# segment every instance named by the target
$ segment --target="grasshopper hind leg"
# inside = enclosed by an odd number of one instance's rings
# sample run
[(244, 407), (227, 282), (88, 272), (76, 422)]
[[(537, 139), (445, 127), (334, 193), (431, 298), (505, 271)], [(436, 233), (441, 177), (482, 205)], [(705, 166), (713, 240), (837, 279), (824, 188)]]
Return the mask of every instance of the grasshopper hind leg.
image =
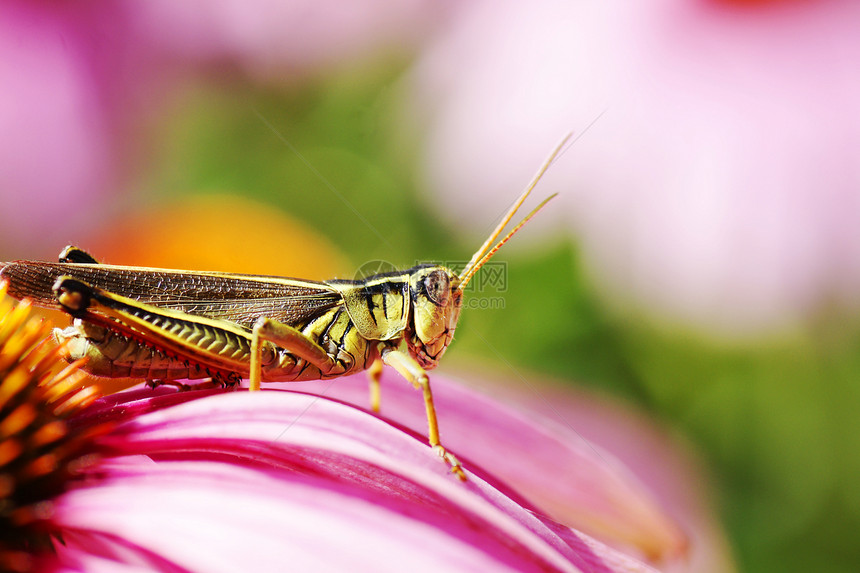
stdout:
[(194, 383), (181, 382), (177, 380), (166, 379), (146, 380), (145, 385), (151, 389), (155, 389), (159, 387), (168, 386), (174, 387), (179, 391), (183, 392), (200, 390), (217, 389), (222, 389), (232, 390), (237, 388), (240, 381), (235, 380), (231, 377), (216, 376)]
[(214, 381), (219, 384), (225, 389), (230, 390), (235, 390), (239, 388), (243, 379), (241, 375), (235, 372), (231, 372), (226, 374), (217, 373), (213, 378)]
[[(205, 390), (205, 389), (222, 388), (226, 390), (233, 390), (238, 389), (242, 381), (241, 375), (235, 372), (226, 373), (218, 372), (212, 372), (207, 369), (207, 373), (211, 376), (193, 384), (172, 379), (156, 379), (146, 380), (147, 387), (154, 389), (161, 386), (171, 386), (175, 387), (180, 391)], [(190, 368), (192, 366), (186, 360), (186, 366)]]
[(154, 390), (155, 389), (164, 386), (170, 386), (174, 387), (179, 391), (189, 391), (196, 388), (197, 385), (192, 385), (184, 383), (181, 383), (175, 380), (146, 380), (145, 385), (149, 388)]

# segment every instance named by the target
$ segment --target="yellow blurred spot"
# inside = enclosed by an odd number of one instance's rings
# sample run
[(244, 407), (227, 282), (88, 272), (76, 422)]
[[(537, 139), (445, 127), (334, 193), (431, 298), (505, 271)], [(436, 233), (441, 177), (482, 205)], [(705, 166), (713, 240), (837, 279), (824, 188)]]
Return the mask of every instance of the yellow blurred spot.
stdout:
[(352, 271), (343, 255), (322, 236), (307, 226), (270, 206), (233, 195), (209, 195), (184, 198), (177, 202), (159, 205), (121, 217), (102, 229), (85, 244), (78, 244), (101, 262), (114, 264), (275, 275), (321, 280), (344, 276)]

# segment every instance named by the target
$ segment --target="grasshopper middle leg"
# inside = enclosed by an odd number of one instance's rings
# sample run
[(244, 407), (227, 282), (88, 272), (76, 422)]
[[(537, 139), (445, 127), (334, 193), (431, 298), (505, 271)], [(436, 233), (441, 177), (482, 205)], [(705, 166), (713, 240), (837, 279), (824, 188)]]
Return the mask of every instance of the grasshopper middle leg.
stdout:
[(265, 344), (268, 342), (270, 350), (274, 350), (271, 345), (277, 345), (318, 368), (323, 376), (336, 374), (339, 369), (346, 370), (347, 368), (317, 343), (300, 331), (293, 327), (262, 316), (255, 324), (252, 331), (251, 342), (250, 380), (249, 391), (259, 391), (262, 380), (262, 354)]
[(383, 361), (380, 359), (376, 359), (371, 364), (367, 371), (369, 380), (369, 387), (371, 408), (374, 413), (380, 413), (381, 397), (381, 393), (380, 382), (383, 369)]
[[(327, 353), (322, 347), (295, 328), (267, 318), (260, 318), (254, 325), (251, 344), (250, 391), (259, 391), (262, 379), (262, 352), (265, 344), (275, 344), (319, 368), (323, 375), (332, 374), (338, 368), (343, 368), (336, 358)], [(426, 372), (415, 359), (408, 354), (393, 347), (386, 346), (381, 349), (381, 362), (392, 367), (418, 389), (422, 391), (428, 423), (428, 440), (430, 445), (440, 458), (450, 466), (452, 472), (461, 480), (467, 480), (461, 464), (440, 442), (438, 423), (428, 376)], [(371, 367), (371, 384), (377, 383), (382, 367), (375, 362)], [(371, 406), (378, 407), (378, 401)]]

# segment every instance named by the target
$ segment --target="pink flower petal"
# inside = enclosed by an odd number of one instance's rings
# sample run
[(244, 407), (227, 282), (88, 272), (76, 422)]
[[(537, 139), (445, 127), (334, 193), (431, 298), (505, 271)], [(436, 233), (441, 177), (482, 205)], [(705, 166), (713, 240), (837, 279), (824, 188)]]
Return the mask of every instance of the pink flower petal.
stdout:
[[(502, 479), (501, 483), (492, 482), (510, 495), (561, 522), (621, 547), (634, 547), (651, 558), (677, 556), (686, 547), (686, 537), (672, 518), (663, 511), (652, 494), (615, 456), (585, 440), (576, 430), (576, 418), (541, 419), (510, 407), (435, 374), (431, 380), (444, 444), (452, 450), (468, 468), (483, 475), (480, 468), (486, 468), (492, 475), (487, 479)], [(385, 371), (383, 377), (382, 415), (426, 436), (426, 420), (420, 395), (396, 374)], [(288, 384), (283, 387), (322, 394), (361, 406), (368, 403), (366, 379), (351, 377), (329, 385), (322, 383)]]
[(564, 386), (555, 387), (545, 383), (535, 392), (524, 392), (521, 382), (496, 380), (489, 382), (480, 377), (470, 377), (469, 385), (485, 392), (493, 391), (498, 400), (516, 405), (526, 411), (542, 415), (543, 420), (570, 421), (582, 438), (620, 458), (654, 496), (663, 512), (676, 522), (689, 540), (684, 558), (662, 563), (661, 570), (668, 572), (694, 571), (698, 573), (723, 573), (735, 570), (729, 545), (717, 519), (708, 490), (710, 483), (697, 458), (652, 419), (628, 406)]
[(33, 249), (34, 245), (62, 244), (69, 231), (70, 213), (78, 212), (81, 205), (105, 190), (113, 175), (108, 161), (110, 141), (105, 113), (97, 104), (103, 94), (93, 76), (92, 61), (78, 43), (77, 33), (70, 19), (53, 12), (40, 3), (14, 3), (4, 3), (0, 16), (0, 123), (0, 186), (3, 190), (4, 207), (0, 212), (0, 243), (15, 249)]
[(224, 1), (215, 3), (197, 1), (177, 3), (156, 0), (135, 5), (140, 36), (150, 39), (154, 50), (164, 50), (174, 57), (209, 59), (233, 58), (255, 74), (283, 78), (283, 69), (314, 70), (369, 56), (383, 48), (408, 47), (424, 36), (445, 11), (436, 3), (421, 0), (342, 2), (256, 0), (252, 2)]
[[(130, 546), (143, 548), (176, 565), (195, 570), (275, 569), (286, 561), (299, 570), (323, 566), (355, 570), (401, 570), (405, 562), (423, 569), (490, 570), (646, 571), (644, 566), (565, 528), (551, 527), (475, 475), (465, 485), (452, 477), (424, 443), (346, 404), (298, 393), (266, 392), (257, 394), (231, 393), (208, 397), (137, 417), (120, 427), (105, 444), (126, 455), (101, 468), (100, 484), (69, 491), (59, 502), (56, 522), (88, 539), (114, 536)], [(69, 545), (72, 557), (80, 559), (76, 546)]]
[[(513, 499), (531, 509), (628, 550), (632, 548), (651, 558), (677, 556), (686, 547), (686, 538), (672, 518), (663, 512), (653, 495), (615, 457), (585, 441), (572, 427), (537, 419), (434, 375), (432, 381), (444, 444), (464, 462), (468, 470), (476, 472)], [(382, 378), (383, 392), (382, 415), (426, 437), (426, 419), (420, 395), (400, 377), (386, 370)], [(176, 393), (162, 388), (160, 396), (152, 397), (149, 390), (111, 396), (105, 400), (116, 407), (97, 411), (99, 421), (137, 415), (188, 400), (200, 393)], [(330, 381), (266, 385), (322, 395), (319, 407), (327, 400), (340, 399), (364, 409), (368, 403), (366, 376), (358, 375)], [(332, 436), (340, 440), (351, 435), (349, 430), (324, 420), (313, 428), (307, 428), (307, 439), (317, 441), (307, 445), (322, 449), (333, 449), (335, 443), (326, 441)], [(431, 455), (420, 471), (443, 472), (444, 466)], [(190, 423), (199, 437), (207, 430), (206, 424), (192, 419)], [(272, 421), (280, 433), (287, 418), (280, 415)], [(356, 447), (365, 447), (379, 437), (367, 436)], [(209, 430), (214, 438), (224, 438), (217, 426)], [(339, 451), (347, 455), (358, 455), (342, 445)], [(266, 409), (261, 406), (253, 416), (256, 420)], [(374, 452), (385, 460), (392, 452)], [(238, 415), (237, 423), (241, 423), (245, 415)], [(169, 434), (175, 436), (176, 429), (171, 427)]]

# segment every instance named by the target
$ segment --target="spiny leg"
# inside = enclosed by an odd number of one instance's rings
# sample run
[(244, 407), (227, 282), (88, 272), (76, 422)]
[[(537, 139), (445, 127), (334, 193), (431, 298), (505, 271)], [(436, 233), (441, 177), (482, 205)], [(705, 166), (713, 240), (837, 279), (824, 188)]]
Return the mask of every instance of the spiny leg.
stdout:
[(153, 389), (163, 386), (171, 386), (182, 392), (223, 388), (227, 390), (235, 390), (241, 382), (241, 376), (235, 373), (231, 373), (227, 375), (218, 375), (193, 383), (183, 383), (176, 380), (162, 379), (146, 380), (146, 387)]
[(224, 388), (230, 390), (235, 390), (239, 388), (241, 384), (242, 380), (242, 376), (235, 372), (229, 372), (226, 376), (222, 376), (222, 380), (218, 381), (222, 383)]
[(175, 380), (168, 380), (158, 379), (156, 380), (146, 380), (145, 384), (148, 388), (153, 389), (165, 386), (175, 387), (178, 391), (183, 392), (205, 390), (224, 387), (223, 383), (210, 379), (204, 380), (199, 382), (191, 383), (182, 383)]
[(466, 481), (466, 476), (460, 463), (454, 455), (449, 452), (441, 445), (440, 440), (437, 418), (428, 376), (426, 372), (414, 358), (398, 349), (384, 348), (381, 354), (383, 362), (393, 368), (423, 393), (428, 424), (428, 441), (436, 453), (451, 467), (451, 471), (462, 481)]
[(381, 394), (380, 385), (380, 381), (383, 370), (384, 362), (380, 359), (375, 359), (367, 370), (369, 381), (370, 402), (372, 411), (376, 413), (380, 413)]

